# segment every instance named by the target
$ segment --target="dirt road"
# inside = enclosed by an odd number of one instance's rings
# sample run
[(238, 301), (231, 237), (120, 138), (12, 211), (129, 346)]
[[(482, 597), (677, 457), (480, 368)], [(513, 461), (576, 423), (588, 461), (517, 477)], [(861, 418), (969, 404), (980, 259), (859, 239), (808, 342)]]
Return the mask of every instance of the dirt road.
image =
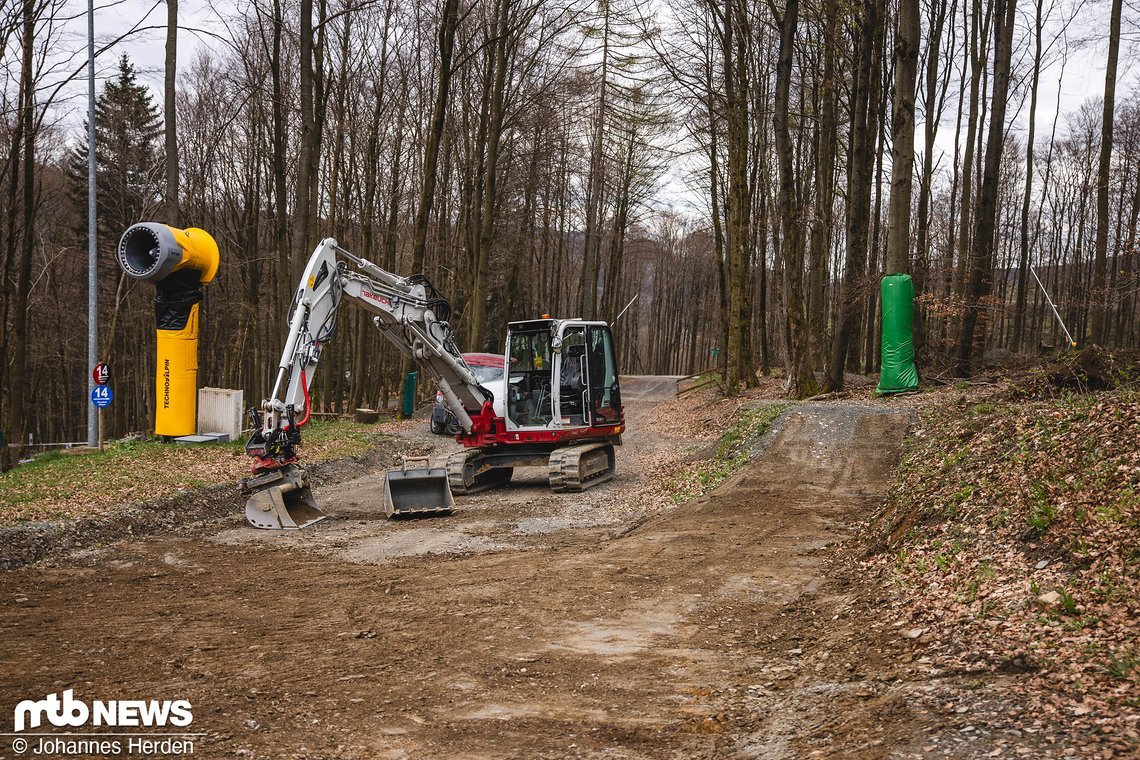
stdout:
[(883, 493), (901, 448), (903, 420), (876, 407), (803, 406), (786, 413), (763, 454), (704, 500), (672, 508), (653, 487), (661, 471), (691, 455), (692, 443), (655, 431), (654, 402), (627, 397), (631, 431), (619, 456), (620, 477), (584, 495), (552, 495), (539, 478), (522, 472), (509, 490), (461, 499), (456, 516), (428, 521), (387, 522), (379, 516), (376, 478), (361, 479), (318, 494), (334, 518), (299, 534), (259, 533), (231, 521), (186, 535), (127, 542), (86, 555), (62, 567), (31, 567), (4, 576), (0, 615), (0, 716), (9, 731), (13, 703), (69, 688), (85, 699), (187, 699), (193, 704), (196, 756), (281, 758), (520, 757), (875, 756), (915, 749), (923, 723), (903, 701), (848, 588), (826, 562), (829, 546), (843, 539)]

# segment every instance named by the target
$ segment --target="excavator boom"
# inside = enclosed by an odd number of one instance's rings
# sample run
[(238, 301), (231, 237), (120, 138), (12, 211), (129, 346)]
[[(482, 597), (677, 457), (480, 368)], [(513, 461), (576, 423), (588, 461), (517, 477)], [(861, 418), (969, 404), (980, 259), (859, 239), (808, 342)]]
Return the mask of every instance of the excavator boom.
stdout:
[(347, 300), (373, 315), (373, 323), (401, 352), (425, 370), (439, 390), (443, 402), (457, 420), (464, 449), (449, 456), (446, 466), (431, 467), (426, 458), (408, 459), (386, 477), (384, 511), (390, 516), (452, 511), (454, 494), (471, 494), (509, 481), (515, 467), (547, 466), (551, 488), (557, 492), (580, 491), (611, 480), (615, 472), (614, 447), (620, 445), (625, 424), (613, 337), (606, 322), (577, 319), (535, 319), (509, 323), (503, 377), (494, 394), (481, 384), (463, 358), (449, 323), (450, 306), (423, 275), (399, 276), (353, 254), (328, 237), (317, 246), (305, 267), (289, 319), (289, 330), (270, 397), (250, 412), (253, 430), (245, 449), (252, 459), (253, 476), (242, 482), (248, 522), (258, 528), (301, 528), (325, 517), (314, 499), (297, 450), (313, 408), (308, 392), (323, 350), (335, 333), (340, 306)]

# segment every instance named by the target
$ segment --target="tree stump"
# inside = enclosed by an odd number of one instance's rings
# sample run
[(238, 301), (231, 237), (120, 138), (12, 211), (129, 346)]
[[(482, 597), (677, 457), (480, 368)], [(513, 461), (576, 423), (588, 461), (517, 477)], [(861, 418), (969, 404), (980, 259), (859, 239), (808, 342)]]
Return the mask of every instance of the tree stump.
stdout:
[(365, 408), (356, 408), (353, 417), (355, 422), (363, 424), (372, 424), (378, 422), (380, 415), (377, 410)]

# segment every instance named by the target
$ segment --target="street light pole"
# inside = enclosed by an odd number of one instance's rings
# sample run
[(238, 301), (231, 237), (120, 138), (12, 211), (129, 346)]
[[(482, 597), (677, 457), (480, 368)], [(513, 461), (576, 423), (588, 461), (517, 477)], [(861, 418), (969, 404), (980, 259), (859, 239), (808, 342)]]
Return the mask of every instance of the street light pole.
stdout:
[[(87, 372), (89, 396), (94, 384), (91, 374), (98, 360), (97, 327), (97, 284), (96, 269), (97, 265), (96, 244), (96, 156), (95, 99), (94, 1), (88, 0), (88, 93), (89, 97), (88, 114), (88, 322)], [(84, 399), (88, 410), (87, 421), (87, 445), (93, 448), (98, 445), (98, 413), (93, 403)]]

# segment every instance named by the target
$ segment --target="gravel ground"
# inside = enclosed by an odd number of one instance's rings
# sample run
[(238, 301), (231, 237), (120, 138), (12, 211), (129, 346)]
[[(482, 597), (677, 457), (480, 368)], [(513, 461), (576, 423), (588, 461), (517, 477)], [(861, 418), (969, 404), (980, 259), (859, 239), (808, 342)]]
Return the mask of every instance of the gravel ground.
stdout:
[[(286, 546), (327, 553), (352, 562), (381, 563), (396, 557), (547, 548), (591, 532), (623, 531), (651, 516), (675, 505), (663, 482), (720, 435), (747, 401), (717, 399), (710, 390), (675, 400), (676, 378), (622, 378), (628, 430), (617, 452), (617, 472), (613, 480), (577, 494), (551, 493), (544, 468), (517, 468), (509, 486), (457, 498), (453, 515), (434, 518), (395, 521), (383, 519), (383, 475), (376, 472), (314, 490), (314, 495), (330, 518), (298, 533), (272, 533), (241, 526), (219, 532), (214, 539), (224, 544)], [(431, 465), (441, 468), (450, 454), (463, 448), (450, 437), (433, 435), (425, 423), (408, 427), (400, 433), (410, 449), (430, 452)]]

